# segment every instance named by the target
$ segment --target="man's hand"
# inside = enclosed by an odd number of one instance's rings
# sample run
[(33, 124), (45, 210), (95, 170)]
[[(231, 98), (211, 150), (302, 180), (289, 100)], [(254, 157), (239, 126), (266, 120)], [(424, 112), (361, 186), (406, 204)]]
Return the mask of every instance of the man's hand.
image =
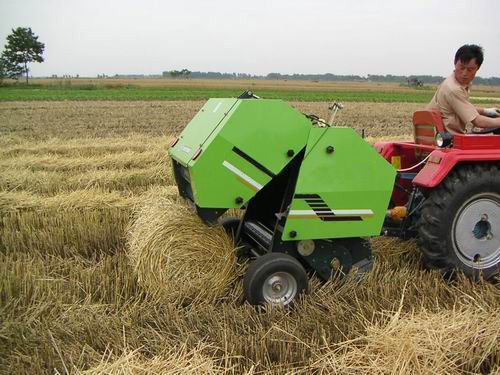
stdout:
[(483, 115), (491, 118), (495, 118), (500, 117), (500, 109), (496, 108), (487, 108), (483, 109)]

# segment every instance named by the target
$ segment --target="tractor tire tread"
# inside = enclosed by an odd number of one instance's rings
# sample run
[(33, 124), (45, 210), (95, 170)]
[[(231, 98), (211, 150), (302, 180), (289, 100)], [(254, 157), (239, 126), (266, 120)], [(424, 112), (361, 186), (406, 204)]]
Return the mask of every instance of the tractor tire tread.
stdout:
[[(453, 251), (445, 242), (446, 233), (443, 232), (443, 227), (442, 223), (450, 220), (449, 215), (449, 211), (454, 199), (459, 195), (466, 194), (468, 184), (472, 181), (477, 181), (482, 178), (482, 182), (488, 183), (498, 181), (498, 177), (491, 177), (499, 174), (499, 167), (494, 164), (464, 164), (453, 170), (438, 187), (431, 191), (422, 206), (420, 218), (417, 227), (418, 232), (417, 243), (421, 251), (423, 264), (425, 268), (438, 270), (445, 275), (458, 266), (457, 260), (449, 253)], [(469, 270), (462, 268), (467, 275), (475, 277), (476, 275)]]

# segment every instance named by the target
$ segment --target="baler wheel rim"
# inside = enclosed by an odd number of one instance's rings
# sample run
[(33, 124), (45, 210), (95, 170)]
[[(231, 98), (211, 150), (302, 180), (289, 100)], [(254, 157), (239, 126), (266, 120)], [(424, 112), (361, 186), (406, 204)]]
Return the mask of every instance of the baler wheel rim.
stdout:
[[(245, 275), (243, 284), (244, 288), (245, 298), (251, 305), (270, 305), (289, 306), (293, 304), (300, 294), (307, 291), (309, 283), (306, 271), (297, 259), (287, 254), (275, 252), (271, 252), (259, 257), (251, 263)], [(275, 285), (280, 285), (282, 289), (271, 292)]]

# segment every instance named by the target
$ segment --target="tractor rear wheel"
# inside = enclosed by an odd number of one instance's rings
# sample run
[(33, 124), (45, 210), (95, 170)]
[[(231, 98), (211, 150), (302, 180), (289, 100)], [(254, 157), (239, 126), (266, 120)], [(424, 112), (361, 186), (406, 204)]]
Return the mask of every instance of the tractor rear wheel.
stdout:
[(285, 306), (292, 304), (300, 294), (308, 289), (308, 276), (303, 266), (293, 257), (284, 253), (272, 252), (259, 257), (251, 263), (245, 275), (243, 286), (246, 300), (253, 305), (262, 305), (267, 304)]
[(476, 279), (481, 275), (488, 280), (500, 272), (500, 168), (495, 165), (464, 165), (451, 172), (440, 186), (430, 192), (422, 207), (418, 228), (418, 241), (423, 257), (424, 265), (431, 269), (438, 269), (444, 274), (450, 274), (452, 270), (456, 268), (460, 269), (467, 275)]

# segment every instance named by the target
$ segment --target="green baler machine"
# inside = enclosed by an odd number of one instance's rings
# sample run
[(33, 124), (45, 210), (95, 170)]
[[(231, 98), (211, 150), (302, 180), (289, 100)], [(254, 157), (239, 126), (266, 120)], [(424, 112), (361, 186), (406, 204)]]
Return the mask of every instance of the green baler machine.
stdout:
[[(244, 279), (245, 296), (250, 303), (289, 304), (303, 291), (308, 289), (308, 273), (314, 273), (326, 280), (336, 274), (345, 274), (356, 268), (359, 274), (371, 269), (372, 261), (370, 244), (364, 237), (380, 235), (395, 179), (396, 170), (351, 128), (329, 126), (317, 118), (302, 114), (281, 100), (256, 99), (253, 95), (246, 93), (239, 98), (210, 99), (174, 141), (169, 151), (180, 195), (194, 203), (198, 215), (207, 223), (220, 222), (233, 236), (243, 253), (255, 259), (250, 265)], [(219, 218), (230, 208), (244, 209), (242, 217)]]

